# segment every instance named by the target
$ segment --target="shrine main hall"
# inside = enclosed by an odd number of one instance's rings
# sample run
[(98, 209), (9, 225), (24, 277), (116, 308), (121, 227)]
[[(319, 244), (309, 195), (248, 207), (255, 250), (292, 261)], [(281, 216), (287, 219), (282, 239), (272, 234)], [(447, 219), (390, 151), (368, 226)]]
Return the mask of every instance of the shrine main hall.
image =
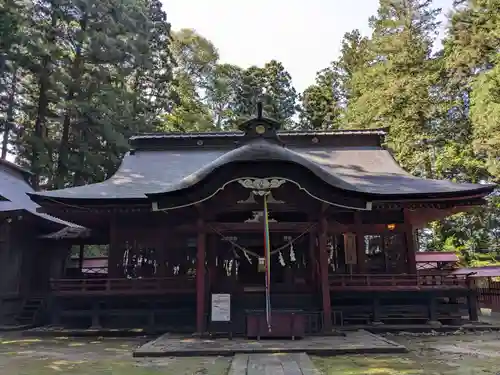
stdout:
[(54, 323), (84, 326), (155, 326), (174, 331), (203, 333), (214, 329), (213, 296), (229, 296), (228, 319), (233, 333), (251, 336), (265, 335), (260, 326), (265, 305), (263, 199), (267, 198), (270, 241), (270, 290), (274, 332), (296, 329), (300, 335), (327, 332), (340, 325), (394, 322), (449, 322), (460, 318), (460, 311), (469, 306), (471, 319), (475, 319), (473, 292), (465, 279), (444, 271), (417, 271), (415, 254), (418, 249), (416, 231), (431, 222), (482, 204), (494, 186), (417, 178), (403, 170), (383, 145), (386, 132), (381, 129), (319, 131), (284, 131), (276, 121), (259, 116), (242, 124), (239, 131), (227, 132), (148, 134), (130, 138), (130, 149), (115, 174), (103, 182), (51, 191), (35, 192), (29, 194), (45, 213), (87, 228), (92, 235), (73, 240), (82, 246), (107, 245), (107, 254), (99, 263), (99, 272), (90, 272), (83, 258), (77, 271), (51, 277), (47, 292), (50, 297), (50, 316)]

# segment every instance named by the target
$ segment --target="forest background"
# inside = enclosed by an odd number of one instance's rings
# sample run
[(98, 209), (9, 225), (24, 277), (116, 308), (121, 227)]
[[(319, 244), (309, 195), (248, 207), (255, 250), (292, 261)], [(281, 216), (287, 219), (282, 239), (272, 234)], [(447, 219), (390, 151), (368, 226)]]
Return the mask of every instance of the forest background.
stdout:
[[(128, 147), (128, 138), (136, 133), (174, 131), (180, 132), (233, 130), (241, 120), (254, 115), (257, 101), (263, 101), (265, 114), (283, 123), (286, 129), (389, 128), (387, 146), (406, 170), (417, 176), (467, 182), (500, 182), (500, 0), (458, 0), (449, 14), (441, 50), (432, 49), (438, 34), (440, 9), (434, 8), (431, 0), (379, 0), (378, 12), (368, 20), (372, 34), (365, 38), (357, 29), (346, 33), (342, 39), (339, 57), (317, 73), (314, 81), (302, 92), (296, 92), (289, 73), (280, 61), (272, 60), (263, 65), (246, 68), (220, 62), (217, 46), (192, 29), (173, 31), (161, 2), (156, 0), (0, 0), (0, 104), (1, 158), (12, 158), (33, 173), (33, 184), (36, 189), (54, 189), (102, 181), (112, 175)], [(489, 196), (487, 206), (432, 223), (420, 235), (421, 249), (459, 252), (466, 263), (477, 265), (497, 263), (500, 258), (500, 194)]]

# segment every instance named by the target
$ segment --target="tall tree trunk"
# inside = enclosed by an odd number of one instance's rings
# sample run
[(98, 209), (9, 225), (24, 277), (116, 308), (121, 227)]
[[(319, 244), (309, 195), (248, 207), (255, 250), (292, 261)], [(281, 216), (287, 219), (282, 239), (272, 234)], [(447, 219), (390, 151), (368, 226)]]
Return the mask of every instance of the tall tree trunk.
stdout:
[(3, 92), (4, 90), (3, 80), (1, 78), (2, 76), (3, 78), (6, 72), (6, 63), (7, 57), (5, 53), (0, 53), (0, 92)]
[(11, 88), (8, 100), (8, 106), (6, 115), (6, 119), (3, 137), (1, 155), (1, 159), (6, 159), (8, 152), (9, 139), (10, 133), (14, 119), (14, 112), (15, 102), (17, 90), (17, 73), (18, 69), (17, 65), (13, 72), (12, 77)]
[[(39, 80), (39, 94), (37, 110), (37, 114), (35, 122), (34, 136), (35, 138), (32, 147), (31, 172), (33, 173), (32, 180), (32, 185), (35, 190), (39, 190), (41, 171), (41, 165), (40, 160), (41, 152), (43, 148), (42, 144), (44, 139), (47, 117), (49, 101), (48, 94), (51, 65), (51, 55), (47, 55), (43, 58)], [(51, 16), (51, 28), (49, 40), (49, 44), (55, 42), (55, 29), (57, 25), (57, 16), (54, 9)]]
[[(85, 174), (84, 169), (85, 167), (86, 157), (89, 152), (89, 147), (88, 126), (83, 126), (80, 131), (79, 148), (79, 162), (77, 167), (73, 176), (73, 186), (79, 186), (85, 184)], [(87, 118), (86, 121), (90, 124), (91, 119)]]
[[(54, 184), (54, 187), (59, 189), (63, 188), (68, 174), (69, 135), (70, 134), (71, 120), (73, 112), (73, 105), (72, 101), (80, 85), (82, 73), (81, 71), (82, 65), (82, 38), (79, 39), (75, 57), (71, 69), (70, 80), (66, 97), (66, 108), (64, 116), (61, 141), (59, 145), (58, 152), (57, 166)], [(81, 34), (85, 31), (86, 25), (86, 16), (81, 23)]]

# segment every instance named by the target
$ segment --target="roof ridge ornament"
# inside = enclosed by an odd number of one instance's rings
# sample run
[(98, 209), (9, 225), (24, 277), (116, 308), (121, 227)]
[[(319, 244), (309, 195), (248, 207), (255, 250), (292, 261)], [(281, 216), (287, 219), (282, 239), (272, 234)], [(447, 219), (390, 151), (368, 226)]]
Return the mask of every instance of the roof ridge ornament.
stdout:
[(253, 139), (258, 138), (273, 139), (281, 143), (278, 138), (277, 131), (281, 128), (281, 124), (277, 121), (270, 118), (264, 117), (263, 112), (264, 111), (263, 104), (260, 100), (257, 104), (257, 116), (246, 121), (239, 125), (239, 129), (244, 132), (246, 137)]
[(263, 117), (263, 105), (261, 101), (260, 100), (257, 104), (257, 119), (261, 120)]

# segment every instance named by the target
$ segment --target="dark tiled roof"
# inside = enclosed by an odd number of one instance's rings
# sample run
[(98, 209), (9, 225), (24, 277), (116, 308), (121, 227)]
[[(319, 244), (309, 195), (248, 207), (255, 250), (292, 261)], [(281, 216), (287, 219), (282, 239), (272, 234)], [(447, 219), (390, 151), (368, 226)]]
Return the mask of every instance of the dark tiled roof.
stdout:
[(26, 193), (34, 193), (33, 189), (27, 181), (26, 176), (29, 172), (12, 163), (2, 160), (0, 163), (0, 196), (4, 198), (4, 200), (0, 201), (0, 212), (19, 211), (26, 211), (34, 215), (63, 226), (80, 227), (47, 214), (37, 212), (39, 205), (33, 202)]
[[(244, 137), (245, 133), (242, 131), (230, 131), (226, 132), (193, 132), (183, 133), (179, 132), (165, 133), (147, 133), (135, 135), (130, 138), (131, 141), (149, 139), (171, 139), (186, 138), (190, 139), (195, 138), (223, 138)], [(276, 134), (281, 137), (302, 136), (324, 136), (347, 135), (374, 135), (385, 136), (387, 132), (385, 129), (354, 129), (352, 130), (326, 130), (322, 131), (314, 130), (286, 131), (277, 131)]]
[(381, 196), (393, 196), (432, 195), (446, 193), (469, 195), (474, 193), (483, 194), (493, 190), (493, 186), (473, 184), (459, 184), (448, 181), (422, 179), (410, 175), (401, 168), (388, 151), (380, 147), (369, 147), (335, 148), (319, 145), (312, 145), (301, 147), (286, 147), (259, 139), (230, 150), (203, 148), (194, 148), (153, 151), (139, 151), (125, 156), (119, 170), (109, 179), (103, 182), (89, 185), (53, 191), (42, 192), (33, 194), (49, 198), (102, 199), (123, 199), (146, 198), (145, 194), (151, 194), (175, 191), (191, 186), (200, 181), (215, 169), (228, 163), (240, 161), (267, 161), (271, 160), (292, 162), (306, 167), (324, 181), (336, 187), (350, 191)]

